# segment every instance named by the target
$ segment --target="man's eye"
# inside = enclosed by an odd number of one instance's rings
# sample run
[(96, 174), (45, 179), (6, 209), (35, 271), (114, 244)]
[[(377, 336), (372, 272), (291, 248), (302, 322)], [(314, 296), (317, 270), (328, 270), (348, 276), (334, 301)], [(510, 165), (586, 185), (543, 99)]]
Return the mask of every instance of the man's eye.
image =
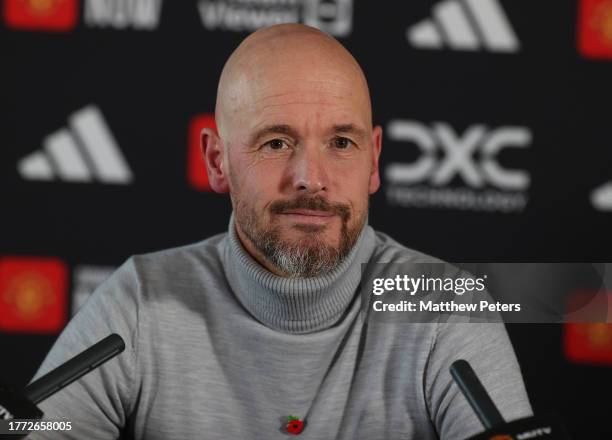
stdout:
[(284, 140), (280, 139), (274, 139), (265, 143), (264, 145), (274, 150), (278, 150), (283, 149), (283, 148), (286, 144)]
[(334, 139), (333, 144), (335, 148), (342, 149), (346, 149), (350, 147), (352, 143), (352, 141), (347, 138), (341, 137)]

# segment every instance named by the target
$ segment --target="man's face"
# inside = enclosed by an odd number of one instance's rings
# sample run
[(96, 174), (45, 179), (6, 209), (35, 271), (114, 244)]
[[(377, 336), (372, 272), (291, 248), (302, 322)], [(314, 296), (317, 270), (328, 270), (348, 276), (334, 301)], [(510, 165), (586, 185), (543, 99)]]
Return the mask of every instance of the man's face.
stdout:
[(372, 130), (368, 99), (358, 87), (331, 63), (300, 70), (292, 66), (272, 65), (249, 74), (249, 83), (236, 97), (236, 110), (227, 115), (221, 138), (224, 148), (223, 157), (239, 236), (250, 252), (264, 258), (276, 273), (291, 276), (313, 276), (332, 270), (352, 248), (367, 216), (369, 194), (377, 190), (379, 183), (377, 170), (381, 135), (379, 126)]

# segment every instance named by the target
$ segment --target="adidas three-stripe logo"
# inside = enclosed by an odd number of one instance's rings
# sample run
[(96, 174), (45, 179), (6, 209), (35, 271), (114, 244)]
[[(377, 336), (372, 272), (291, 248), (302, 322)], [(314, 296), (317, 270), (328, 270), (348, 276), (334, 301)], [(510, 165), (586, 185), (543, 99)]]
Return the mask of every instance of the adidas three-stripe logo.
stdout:
[(454, 50), (475, 51), (484, 49), (494, 52), (517, 52), (520, 48), (520, 43), (507, 18), (498, 0), (445, 0), (434, 6), (432, 12), (432, 18), (421, 21), (408, 28), (406, 34), (409, 43), (418, 48), (425, 49), (440, 49), (447, 47)]
[(591, 194), (591, 201), (594, 207), (599, 210), (604, 211), (612, 211), (612, 182), (609, 182), (595, 189)]
[(133, 175), (104, 119), (100, 110), (95, 105), (89, 105), (71, 115), (69, 119), (69, 129), (61, 129), (47, 136), (43, 141), (43, 150), (34, 152), (20, 160), (17, 166), (19, 174), (26, 180), (38, 180), (49, 181), (57, 179), (70, 182), (91, 182), (95, 180), (109, 184), (129, 184), (133, 179)]

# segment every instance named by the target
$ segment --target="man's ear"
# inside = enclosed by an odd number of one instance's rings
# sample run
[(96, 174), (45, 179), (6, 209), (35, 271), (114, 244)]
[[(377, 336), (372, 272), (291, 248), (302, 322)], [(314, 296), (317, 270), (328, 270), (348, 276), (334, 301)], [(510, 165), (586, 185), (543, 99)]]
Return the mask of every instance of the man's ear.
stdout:
[(372, 143), (371, 170), (369, 186), (369, 194), (375, 193), (379, 188), (381, 183), (380, 179), (379, 168), (379, 159), (381, 151), (382, 145), (382, 126), (375, 126), (373, 129), (371, 143)]
[(224, 170), (223, 162), (225, 157), (223, 150), (224, 146), (221, 141), (216, 129), (212, 128), (204, 128), (201, 133), (201, 147), (206, 166), (210, 186), (216, 193), (225, 193), (229, 192), (229, 185), (227, 176)]

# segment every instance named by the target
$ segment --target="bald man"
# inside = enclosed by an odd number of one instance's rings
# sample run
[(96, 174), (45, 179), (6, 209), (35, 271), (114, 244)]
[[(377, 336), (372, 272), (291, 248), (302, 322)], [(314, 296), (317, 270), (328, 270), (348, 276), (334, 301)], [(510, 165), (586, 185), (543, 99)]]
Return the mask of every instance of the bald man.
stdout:
[(336, 40), (310, 27), (299, 25), (281, 25), (258, 31), (244, 41), (227, 61), (220, 78), (216, 108), (217, 132), (205, 129), (203, 135), (210, 185), (217, 192), (229, 192), (234, 210), (237, 235), (248, 253), (267, 270), (279, 276), (312, 276), (329, 272), (349, 254), (366, 222), (369, 195), (379, 189), (378, 160), (381, 148), (381, 127), (372, 128), (369, 91), (363, 72), (355, 60)]
[[(505, 418), (511, 420), (532, 414), (513, 350), (502, 324), (450, 324), (441, 322), (405, 325), (372, 323), (360, 312), (362, 281), (383, 263), (436, 261), (404, 246), (367, 225), (368, 197), (380, 187), (378, 164), (381, 148), (381, 127), (373, 127), (367, 82), (357, 62), (336, 40), (312, 28), (300, 25), (279, 25), (257, 31), (244, 40), (227, 61), (220, 78), (216, 106), (217, 130), (203, 130), (202, 145), (211, 187), (219, 193), (229, 193), (233, 209), (227, 232), (195, 244), (130, 258), (89, 300), (60, 336), (38, 372), (37, 377), (114, 331), (126, 340), (125, 352), (40, 405), (48, 418), (70, 420), (73, 429), (60, 437), (79, 439), (115, 439), (124, 434), (135, 439), (270, 439), (298, 435), (306, 439), (462, 439), (481, 431), (479, 422), (447, 372), (454, 359), (470, 360)], [(34, 438), (57, 438), (57, 434), (38, 433)]]

